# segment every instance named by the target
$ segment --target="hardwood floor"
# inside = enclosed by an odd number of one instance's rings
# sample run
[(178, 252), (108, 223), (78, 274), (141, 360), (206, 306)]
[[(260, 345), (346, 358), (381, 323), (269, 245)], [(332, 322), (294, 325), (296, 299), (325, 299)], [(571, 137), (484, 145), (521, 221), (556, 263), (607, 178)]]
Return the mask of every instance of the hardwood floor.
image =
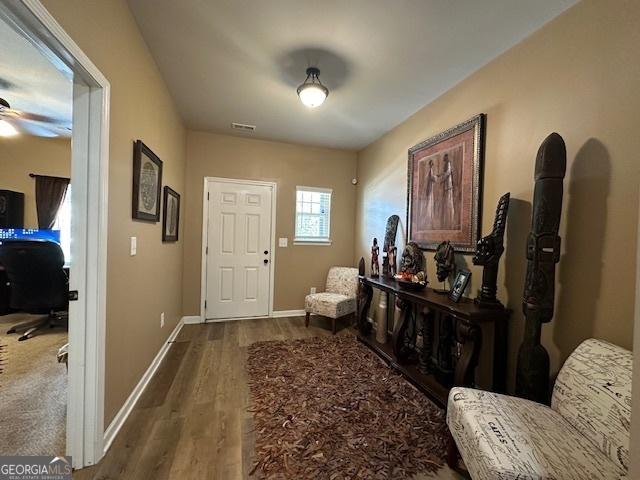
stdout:
[[(244, 365), (246, 355), (245, 348), (255, 341), (292, 339), (331, 334), (331, 326), (328, 320), (313, 317), (309, 328), (305, 328), (303, 317), (290, 318), (247, 320), (184, 326), (155, 375), (104, 458), (98, 465), (75, 472), (73, 477), (80, 480), (135, 479), (214, 479), (225, 480), (246, 479), (253, 465), (253, 425), (251, 413), (247, 412), (249, 404), (249, 393)], [(459, 478), (444, 468), (435, 478), (440, 479)], [(350, 329), (340, 323), (338, 334), (350, 334)]]

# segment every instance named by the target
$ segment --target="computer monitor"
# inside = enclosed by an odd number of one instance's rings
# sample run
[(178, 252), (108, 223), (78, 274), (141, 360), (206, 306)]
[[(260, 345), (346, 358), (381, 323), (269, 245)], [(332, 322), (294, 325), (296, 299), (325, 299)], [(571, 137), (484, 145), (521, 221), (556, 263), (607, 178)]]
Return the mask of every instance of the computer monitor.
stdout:
[(4, 240), (16, 239), (19, 240), (28, 240), (51, 241), (60, 244), (60, 230), (32, 229), (9, 229), (0, 229), (0, 243)]

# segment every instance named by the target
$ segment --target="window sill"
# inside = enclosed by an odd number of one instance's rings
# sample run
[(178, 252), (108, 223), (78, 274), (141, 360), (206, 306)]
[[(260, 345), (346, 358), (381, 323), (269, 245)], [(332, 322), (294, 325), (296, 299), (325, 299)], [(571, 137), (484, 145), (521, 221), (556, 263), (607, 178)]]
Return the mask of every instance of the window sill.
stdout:
[(294, 239), (293, 244), (295, 245), (318, 246), (331, 246), (332, 244), (332, 240), (330, 239), (326, 240), (314, 239)]

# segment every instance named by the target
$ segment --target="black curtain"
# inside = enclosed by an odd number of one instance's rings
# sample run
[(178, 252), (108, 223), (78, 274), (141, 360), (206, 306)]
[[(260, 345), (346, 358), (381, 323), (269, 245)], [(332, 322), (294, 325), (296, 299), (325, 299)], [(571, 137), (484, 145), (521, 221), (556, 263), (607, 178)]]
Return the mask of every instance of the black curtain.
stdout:
[(35, 179), (36, 205), (39, 229), (51, 229), (55, 222), (60, 207), (63, 202), (70, 182), (69, 178), (56, 177), (36, 175), (32, 175)]

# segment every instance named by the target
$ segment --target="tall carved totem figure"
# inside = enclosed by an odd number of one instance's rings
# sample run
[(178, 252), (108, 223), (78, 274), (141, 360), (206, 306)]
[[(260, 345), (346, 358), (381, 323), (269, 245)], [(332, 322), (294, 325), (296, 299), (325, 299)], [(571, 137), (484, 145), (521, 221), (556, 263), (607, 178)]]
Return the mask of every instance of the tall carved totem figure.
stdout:
[(523, 312), (525, 316), (525, 328), (523, 341), (519, 349), (516, 374), (516, 394), (521, 397), (542, 403), (547, 403), (549, 398), (549, 355), (540, 341), (542, 325), (551, 321), (554, 313), (555, 275), (555, 265), (559, 262), (561, 240), (558, 234), (560, 221), (563, 192), (563, 181), (566, 169), (566, 148), (562, 137), (558, 133), (553, 133), (544, 140), (537, 153), (534, 178), (535, 182), (531, 230), (527, 242), (527, 269), (523, 299)]
[(473, 264), (483, 266), (483, 274), (482, 285), (478, 296), (474, 302), (487, 307), (502, 308), (502, 304), (497, 298), (497, 281), (499, 261), (504, 251), (504, 236), (506, 225), (510, 197), (510, 193), (506, 193), (499, 199), (494, 222), (492, 232), (478, 241), (476, 252), (473, 258)]

